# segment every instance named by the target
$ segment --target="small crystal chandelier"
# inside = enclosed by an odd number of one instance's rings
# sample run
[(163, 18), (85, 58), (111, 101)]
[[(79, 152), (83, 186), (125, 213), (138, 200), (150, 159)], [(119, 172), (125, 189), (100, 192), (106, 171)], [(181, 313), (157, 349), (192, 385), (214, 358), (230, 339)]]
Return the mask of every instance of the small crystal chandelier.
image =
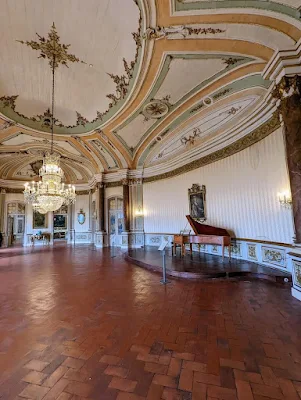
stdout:
[(75, 187), (70, 185), (66, 186), (62, 181), (64, 174), (60, 166), (60, 156), (53, 153), (54, 121), (54, 103), (55, 81), (55, 69), (57, 65), (56, 55), (55, 51), (56, 47), (54, 42), (51, 67), (52, 69), (52, 105), (51, 128), (51, 149), (50, 153), (46, 153), (43, 160), (43, 164), (39, 171), (39, 175), (42, 181), (29, 183), (25, 183), (24, 197), (26, 202), (32, 204), (35, 210), (42, 214), (58, 210), (63, 205), (73, 204), (76, 198)]

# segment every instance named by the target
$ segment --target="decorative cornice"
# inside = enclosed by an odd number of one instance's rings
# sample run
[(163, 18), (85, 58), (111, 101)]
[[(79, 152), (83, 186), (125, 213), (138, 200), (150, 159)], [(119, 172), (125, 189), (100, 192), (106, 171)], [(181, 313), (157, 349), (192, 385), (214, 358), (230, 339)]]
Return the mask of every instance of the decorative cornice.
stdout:
[(90, 194), (90, 190), (84, 190), (80, 191), (76, 191), (76, 195), (86, 195)]
[(7, 193), (22, 194), (23, 194), (24, 190), (24, 187), (23, 189), (19, 188), (13, 188), (5, 187), (1, 189), (5, 191), (5, 193)]
[(272, 118), (249, 134), (235, 142), (224, 148), (206, 156), (187, 164), (172, 171), (149, 177), (143, 179), (143, 182), (151, 182), (159, 180), (164, 179), (170, 178), (190, 171), (225, 158), (230, 156), (243, 150), (268, 136), (280, 126), (279, 113), (275, 112), (272, 117)]
[(106, 188), (109, 188), (122, 186), (122, 182), (121, 181), (118, 181), (114, 182), (107, 182), (106, 184)]

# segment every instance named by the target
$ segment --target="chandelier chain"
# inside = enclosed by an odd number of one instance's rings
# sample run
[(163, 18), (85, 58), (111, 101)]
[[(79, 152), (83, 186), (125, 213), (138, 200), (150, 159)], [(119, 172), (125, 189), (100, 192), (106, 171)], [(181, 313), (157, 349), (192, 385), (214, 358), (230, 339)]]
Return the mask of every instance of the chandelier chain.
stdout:
[(52, 73), (52, 110), (51, 129), (51, 154), (53, 154), (53, 150), (54, 132), (54, 108), (55, 90), (55, 54), (53, 54)]
[[(52, 85), (51, 135), (51, 141), (50, 154), (46, 153), (43, 160), (43, 164), (39, 171), (40, 181), (38, 182), (33, 181), (30, 186), (27, 182), (25, 185), (24, 195), (26, 202), (32, 204), (35, 210), (44, 214), (48, 212), (52, 212), (58, 210), (63, 205), (69, 205), (74, 203), (76, 197), (75, 186), (70, 184), (66, 187), (62, 180), (64, 176), (63, 170), (60, 166), (60, 155), (54, 153), (54, 124), (55, 120), (54, 116), (55, 102), (55, 69), (58, 65), (57, 53), (57, 49), (55, 41), (58, 37), (55, 31), (51, 53)], [(53, 23), (53, 31), (55, 27)]]

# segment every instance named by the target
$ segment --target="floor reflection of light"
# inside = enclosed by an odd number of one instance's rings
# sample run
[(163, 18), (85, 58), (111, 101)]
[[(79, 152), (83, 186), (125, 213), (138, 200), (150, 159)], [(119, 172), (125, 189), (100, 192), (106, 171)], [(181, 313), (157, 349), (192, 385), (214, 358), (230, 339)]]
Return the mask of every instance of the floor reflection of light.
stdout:
[(52, 269), (44, 267), (42, 271), (37, 276), (33, 276), (31, 273), (27, 282), (27, 298), (25, 314), (32, 319), (38, 319), (44, 316), (57, 305), (57, 294), (55, 278), (56, 276), (52, 274)]

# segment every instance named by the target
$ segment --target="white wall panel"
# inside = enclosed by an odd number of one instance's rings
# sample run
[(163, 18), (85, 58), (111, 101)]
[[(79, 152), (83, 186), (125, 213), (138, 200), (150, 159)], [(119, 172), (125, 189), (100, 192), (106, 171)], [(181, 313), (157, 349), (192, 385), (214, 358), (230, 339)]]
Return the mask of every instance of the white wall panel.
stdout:
[(176, 233), (185, 227), (186, 223), (185, 215), (189, 213), (188, 196), (188, 189), (194, 183), (206, 185), (207, 197), (207, 223), (214, 226), (223, 227), (234, 232), (235, 237), (288, 243), (292, 242), (293, 233), (292, 214), (291, 210), (281, 207), (277, 198), (277, 192), (289, 189), (289, 182), (286, 164), (282, 128), (279, 129), (260, 142), (230, 157), (176, 177), (151, 183), (144, 184), (145, 233)]
[[(77, 195), (76, 200), (74, 207), (75, 208), (74, 217), (74, 225), (75, 232), (87, 232), (89, 229), (89, 196), (88, 194), (86, 195)], [(78, 219), (78, 212), (79, 214), (81, 208), (86, 215), (86, 218), (84, 224), (79, 224)]]

